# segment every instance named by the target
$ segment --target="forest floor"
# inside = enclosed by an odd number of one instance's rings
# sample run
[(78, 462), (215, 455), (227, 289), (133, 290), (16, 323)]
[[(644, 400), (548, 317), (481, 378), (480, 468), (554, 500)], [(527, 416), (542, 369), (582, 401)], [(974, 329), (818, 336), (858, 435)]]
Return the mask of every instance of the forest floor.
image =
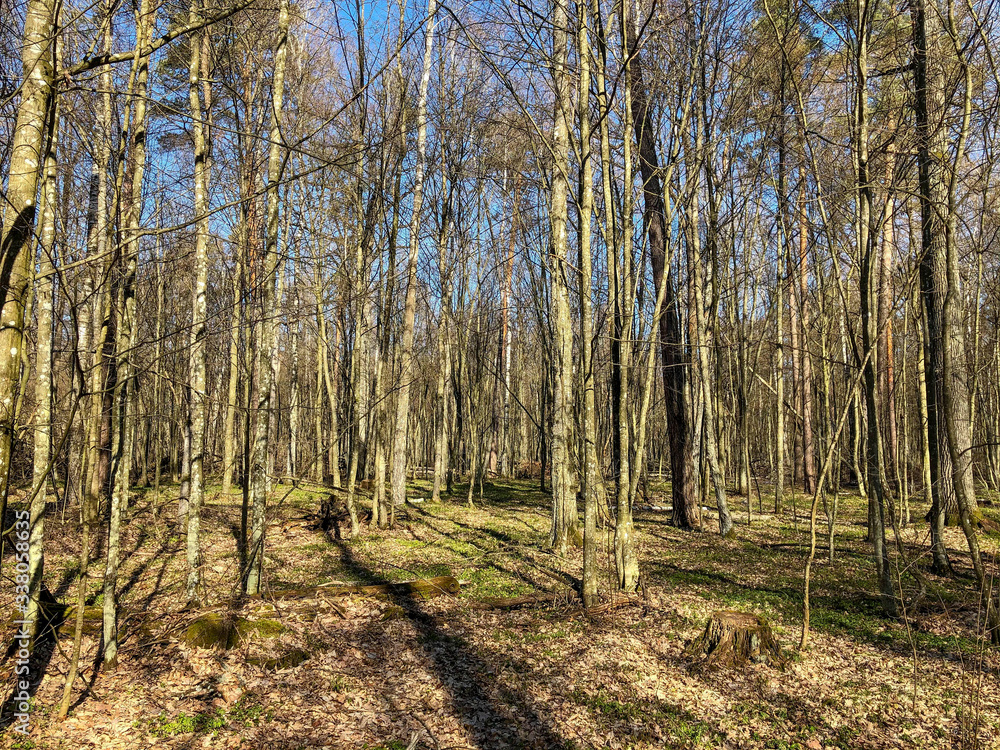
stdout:
[[(662, 486), (637, 514), (637, 536), (646, 596), (586, 615), (572, 592), (581, 572), (580, 550), (563, 559), (544, 550), (549, 528), (549, 498), (529, 482), (494, 482), (470, 509), (464, 484), (442, 503), (431, 503), (426, 483), (415, 482), (394, 529), (345, 538), (345, 529), (320, 530), (314, 522), (324, 489), (280, 486), (269, 513), (265, 597), (235, 604), (239, 565), (235, 541), (240, 526), (240, 496), (210, 492), (203, 518), (204, 574), (210, 607), (184, 611), (185, 541), (175, 518), (175, 491), (138, 493), (124, 531), (121, 594), (123, 643), (117, 672), (93, 671), (98, 648), (101, 564), (91, 570), (82, 677), (68, 721), (55, 722), (72, 640), (72, 622), (35, 659), (30, 739), (3, 729), (0, 748), (185, 748), (343, 748), (403, 750), (417, 734), (415, 747), (442, 750), (469, 748), (985, 748), (1000, 747), (1000, 653), (984, 644), (964, 539), (954, 528), (947, 531), (956, 578), (927, 577), (929, 594), (903, 618), (893, 621), (881, 615), (869, 549), (863, 540), (865, 507), (857, 495), (841, 495), (832, 564), (822, 536), (813, 578), (810, 646), (800, 655), (802, 574), (810, 537), (801, 494), (793, 511), (791, 493), (780, 516), (759, 511), (757, 499), (748, 525), (746, 498), (732, 497), (738, 528), (730, 540), (713, 533), (715, 517), (705, 518), (706, 532), (679, 531), (668, 525)], [(682, 650), (716, 609), (739, 609), (768, 617), (790, 661), (785, 669), (755, 664), (741, 670), (702, 671)], [(74, 600), (79, 538), (76, 521), (55, 511), (47, 522), (47, 585), (60, 602)], [(417, 601), (395, 597), (329, 596), (314, 586), (331, 582), (380, 583), (451, 574), (463, 582), (461, 594)], [(927, 524), (920, 520), (900, 531), (910, 561), (926, 568)], [(215, 649), (189, 645), (207, 625), (224, 621), (241, 623)], [(555, 602), (498, 610), (496, 599), (533, 593), (557, 594)], [(607, 532), (600, 554), (604, 590), (612, 569)], [(983, 547), (995, 571), (999, 539), (983, 537)], [(5, 697), (11, 694), (12, 651), (3, 660)], [(897, 578), (905, 597), (913, 594), (912, 576)], [(0, 611), (13, 611), (6, 583)], [(3, 629), (4, 643), (11, 643), (13, 624)]]

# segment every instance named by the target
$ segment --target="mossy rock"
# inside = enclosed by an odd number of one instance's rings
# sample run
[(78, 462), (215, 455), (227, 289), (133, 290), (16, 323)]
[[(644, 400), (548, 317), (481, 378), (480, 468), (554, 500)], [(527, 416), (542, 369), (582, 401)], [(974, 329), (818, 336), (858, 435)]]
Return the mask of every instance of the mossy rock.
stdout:
[(270, 671), (278, 670), (297, 667), (309, 658), (309, 654), (305, 651), (301, 649), (294, 649), (286, 653), (276, 657), (252, 657), (247, 659), (248, 663)]
[(236, 621), (236, 632), (241, 641), (246, 641), (255, 636), (266, 638), (276, 638), (287, 631), (287, 627), (277, 620), (269, 619), (254, 620), (240, 619)]
[(406, 618), (406, 613), (404, 609), (397, 605), (389, 605), (384, 611), (381, 620), (386, 621), (400, 620)]
[(183, 639), (190, 647), (231, 649), (243, 644), (255, 637), (268, 638), (276, 638), (286, 631), (286, 627), (278, 621), (269, 619), (255, 620), (228, 617), (221, 613), (207, 613), (192, 621), (186, 630)]

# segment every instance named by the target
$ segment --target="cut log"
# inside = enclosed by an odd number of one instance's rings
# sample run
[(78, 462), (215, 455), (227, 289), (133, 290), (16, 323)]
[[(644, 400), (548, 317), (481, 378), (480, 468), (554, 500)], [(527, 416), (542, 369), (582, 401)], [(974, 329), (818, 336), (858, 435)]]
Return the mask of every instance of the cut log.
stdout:
[(687, 655), (699, 658), (701, 667), (723, 666), (740, 668), (748, 663), (767, 663), (773, 666), (783, 667), (786, 661), (767, 621), (762, 617), (748, 613), (733, 611), (717, 611), (712, 614), (702, 634), (691, 642), (684, 651)]

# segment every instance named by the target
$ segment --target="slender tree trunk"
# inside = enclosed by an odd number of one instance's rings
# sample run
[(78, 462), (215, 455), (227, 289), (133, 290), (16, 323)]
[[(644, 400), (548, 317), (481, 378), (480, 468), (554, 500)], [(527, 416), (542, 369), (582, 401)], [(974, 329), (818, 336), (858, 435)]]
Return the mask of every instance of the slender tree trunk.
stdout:
[[(704, 410), (703, 423), (704, 427), (705, 453), (713, 487), (719, 516), (720, 533), (724, 538), (731, 534), (733, 527), (732, 518), (728, 508), (724, 479), (719, 460), (714, 409), (715, 398), (711, 382), (712, 376), (709, 354), (710, 343), (704, 296), (705, 272), (701, 249), (699, 198), (700, 192), (697, 185), (691, 190), (688, 208), (690, 233), (688, 245), (688, 265), (690, 276), (690, 287), (693, 304), (689, 313), (694, 331), (694, 345), (696, 352), (702, 401)], [(703, 140), (700, 118), (696, 118), (694, 152), (690, 167), (691, 179), (697, 180), (701, 170), (694, 162), (701, 159)]]
[[(207, 393), (207, 312), (208, 246), (210, 238), (209, 189), (211, 166), (209, 121), (211, 104), (210, 68), (208, 35), (203, 33), (191, 39), (191, 52), (189, 70), (189, 99), (192, 115), (192, 134), (194, 149), (194, 208), (196, 228), (189, 363), (189, 418), (191, 439), (190, 492), (187, 519), (187, 559), (188, 569), (186, 597), (190, 606), (199, 606), (201, 597), (200, 513), (204, 495), (204, 465)], [(201, 20), (201, 0), (192, 0), (189, 16), (191, 24)]]
[(893, 297), (893, 254), (895, 242), (895, 195), (893, 185), (896, 157), (895, 145), (890, 142), (887, 146), (885, 173), (887, 189), (884, 223), (881, 236), (881, 249), (879, 263), (878, 296), (878, 325), (879, 345), (877, 354), (879, 363), (879, 386), (884, 416), (883, 420), (887, 475), (890, 490), (895, 496), (900, 496), (898, 433), (895, 404), (895, 380), (892, 301)]
[[(865, 459), (870, 508), (869, 528), (883, 608), (888, 616), (895, 616), (897, 607), (885, 536), (885, 477), (877, 398), (877, 349), (878, 345), (875, 273), (875, 253), (876, 239), (872, 230), (873, 212), (873, 192), (869, 167), (868, 141), (869, 135), (868, 102), (868, 42), (871, 25), (865, 19), (859, 24), (855, 62), (857, 75), (853, 117), (857, 196), (857, 250), (860, 268), (859, 276), (862, 336), (862, 348), (859, 364), (863, 369), (863, 385), (867, 422)], [(857, 0), (858, 18), (869, 19), (868, 0)]]
[(232, 303), (230, 313), (229, 352), (229, 366), (223, 444), (223, 466), (222, 489), (224, 495), (228, 495), (231, 491), (236, 461), (236, 423), (239, 377), (239, 351), (241, 307), (241, 281), (244, 262), (242, 252), (246, 242), (241, 237), (246, 231), (245, 223), (241, 222), (238, 232), (241, 238), (238, 242), (232, 284)]
[[(156, 259), (156, 319), (154, 333), (154, 372), (152, 401), (153, 407), (151, 419), (154, 468), (153, 482), (155, 501), (159, 504), (159, 499), (163, 454), (162, 438), (163, 418), (165, 411), (161, 406), (164, 363), (162, 358), (163, 348), (163, 317), (166, 276), (164, 266), (165, 257), (161, 242), (158, 237)], [(162, 205), (158, 210), (158, 222), (162, 220)]]
[(294, 321), (290, 321), (289, 364), (289, 440), (287, 468), (287, 474), (293, 479), (297, 478), (299, 474), (298, 457), (299, 453), (300, 409), (299, 377), (298, 367), (300, 328), (300, 321), (298, 315), (299, 302), (297, 288), (295, 286), (292, 291)]
[(450, 273), (448, 269), (447, 246), (448, 224), (452, 221), (449, 210), (442, 211), (442, 231), (438, 239), (439, 260), (442, 294), (438, 332), (438, 345), (439, 361), (436, 390), (437, 417), (434, 444), (434, 470), (432, 496), (432, 502), (439, 502), (441, 498), (441, 486), (449, 470), (450, 460), (448, 446), (450, 387), (452, 362), (450, 321), (451, 309), (451, 296)]
[(28, 609), (24, 619), (31, 622), (31, 639), (38, 634), (40, 607), (44, 570), (44, 525), (47, 495), (45, 486), (51, 467), (53, 381), (52, 380), (53, 338), (55, 223), (58, 196), (57, 183), (57, 152), (59, 121), (59, 108), (57, 103), (52, 106), (48, 126), (49, 131), (44, 163), (44, 179), (41, 192), (42, 210), (39, 244), (38, 280), (35, 289), (37, 318), (35, 369), (35, 422), (32, 493), (29, 523)]
[(949, 571), (951, 567), (944, 538), (945, 518), (943, 509), (935, 498), (932, 455), (935, 443), (934, 433), (930, 430), (929, 395), (926, 361), (926, 354), (930, 346), (925, 314), (921, 314), (919, 321), (919, 334), (917, 364), (918, 401), (920, 413), (921, 455), (921, 474), (925, 502), (930, 509), (929, 513), (932, 560), (932, 571), (941, 574)]
[(784, 497), (785, 463), (785, 435), (784, 370), (785, 364), (784, 341), (784, 310), (782, 272), (782, 264), (780, 258), (775, 265), (775, 311), (776, 327), (775, 350), (775, 425), (775, 487), (774, 510), (775, 515), (781, 514)]
[[(128, 160), (120, 195), (125, 203), (124, 255), (121, 266), (121, 284), (116, 337), (117, 377), (115, 385), (115, 456), (104, 587), (103, 620), (104, 646), (104, 667), (110, 670), (116, 669), (118, 645), (117, 610), (117, 583), (120, 559), (120, 528), (123, 514), (129, 503), (135, 434), (135, 391), (137, 384), (134, 369), (134, 350), (137, 338), (135, 301), (143, 186), (146, 156), (146, 115), (149, 56), (136, 57), (133, 72), (135, 102), (132, 117)], [(151, 38), (158, 6), (150, 8), (149, 0), (143, 0), (136, 14), (136, 35), (142, 46), (146, 46)]]
[(36, 202), (47, 129), (54, 105), (55, 46), (58, 4), (52, 0), (29, 0), (26, 6), (21, 58), (23, 75), (16, 121), (13, 133), (0, 232), (0, 253), (3, 259), (4, 279), (0, 312), (4, 324), (0, 329), (0, 483), (0, 518), (5, 518), (10, 476), (11, 443), (16, 427), (16, 408), (21, 381), (22, 351), (25, 340), (25, 310), (29, 303), (33, 273), (31, 243), (35, 220)]
[[(591, 230), (594, 208), (590, 119), (590, 87), (591, 83), (589, 33), (588, 0), (577, 0), (577, 42), (580, 64), (578, 119), (580, 131), (579, 216), (578, 220), (580, 281), (579, 286), (581, 317), (581, 360), (582, 454), (581, 492), (584, 504), (583, 559), (582, 594), (584, 605), (589, 607), (595, 603), (597, 595), (597, 510), (599, 471), (596, 460), (596, 443), (597, 435), (594, 368), (592, 346), (593, 336)], [(504, 315), (504, 338), (506, 338), (506, 305)]]
[(799, 226), (798, 231), (799, 247), (798, 268), (798, 291), (799, 321), (801, 328), (801, 366), (800, 399), (802, 411), (802, 442), (804, 487), (806, 494), (814, 494), (816, 487), (816, 462), (814, 442), (813, 408), (812, 358), (809, 349), (809, 334), (812, 328), (809, 305), (809, 291), (808, 287), (809, 265), (808, 251), (809, 245), (809, 219), (806, 200), (807, 177), (804, 168), (801, 169), (798, 205)]
[[(342, 486), (342, 481), (340, 467), (340, 428), (339, 411), (340, 363), (340, 336), (341, 328), (334, 320), (334, 327), (332, 347), (328, 347), (326, 343), (326, 320), (320, 309), (322, 337), (324, 341), (324, 356), (322, 367), (323, 376), (330, 408), (330, 437), (328, 451), (328, 460), (333, 485), (337, 487)], [(334, 363), (332, 369), (330, 361), (331, 357)]]
[(392, 448), (391, 488), (393, 506), (398, 507), (405, 503), (407, 452), (407, 426), (409, 417), (415, 319), (421, 214), (427, 156), (427, 101), (436, 23), (437, 0), (428, 0), (424, 46), (423, 65), (419, 88), (416, 117), (417, 127), (417, 150), (412, 203), (412, 212), (409, 231), (409, 246), (403, 319), (398, 355), (400, 367)]
[(388, 239), (387, 266), (383, 274), (385, 290), (381, 301), (379, 317), (382, 329), (378, 347), (378, 359), (375, 370), (374, 386), (376, 409), (376, 450), (372, 523), (380, 528), (385, 528), (391, 524), (393, 516), (386, 495), (387, 465), (387, 454), (391, 449), (389, 428), (390, 402), (386, 379), (392, 375), (391, 344), (391, 327), (388, 322), (393, 311), (396, 268), (396, 240), (398, 236), (400, 212), (400, 191), (402, 174), (400, 169), (396, 175), (393, 187), (392, 222)]
[(262, 584), (268, 476), (267, 471), (272, 415), (273, 362), (275, 343), (274, 325), (271, 319), (275, 306), (275, 283), (278, 261), (278, 240), (283, 141), (282, 128), (285, 75), (290, 19), (289, 0), (280, 0), (278, 18), (278, 37), (274, 54), (274, 68), (272, 84), (270, 142), (268, 158), (266, 243), (264, 257), (264, 272), (260, 297), (262, 313), (257, 358), (258, 371), (257, 422), (252, 456), (251, 473), (252, 520), (250, 526), (250, 547), (244, 577), (246, 594), (259, 595)]
[(693, 435), (688, 405), (685, 400), (689, 363), (684, 348), (673, 272), (668, 261), (663, 190), (661, 186), (653, 111), (648, 103), (640, 56), (636, 47), (633, 24), (629, 21), (626, 26), (631, 54), (629, 81), (636, 127), (635, 135), (638, 148), (645, 206), (643, 214), (644, 225), (649, 245), (650, 259), (655, 287), (659, 293), (661, 284), (666, 285), (663, 312), (658, 322), (664, 372), (664, 389), (670, 450), (672, 485), (672, 524), (682, 528), (692, 528), (698, 525), (696, 488), (692, 449)]
[(578, 543), (578, 519), (575, 490), (571, 485), (571, 460), (570, 437), (572, 415), (573, 365), (573, 336), (570, 315), (568, 279), (568, 239), (569, 141), (572, 112), (568, 64), (568, 32), (569, 16), (567, 0), (555, 0), (553, 8), (553, 57), (551, 65), (555, 95), (552, 149), (554, 160), (551, 177), (550, 228), (548, 267), (550, 282), (550, 322), (552, 333), (552, 363), (553, 390), (551, 447), (552, 457), (552, 522), (548, 543), (560, 554), (565, 555), (568, 545)]

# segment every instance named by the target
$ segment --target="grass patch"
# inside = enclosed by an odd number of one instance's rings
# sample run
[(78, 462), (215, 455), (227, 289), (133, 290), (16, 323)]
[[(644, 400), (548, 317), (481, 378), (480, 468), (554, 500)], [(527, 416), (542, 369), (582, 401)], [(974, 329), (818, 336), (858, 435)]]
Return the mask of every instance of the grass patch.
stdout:
[(260, 704), (244, 698), (228, 709), (222, 708), (195, 714), (180, 713), (172, 717), (163, 712), (148, 722), (148, 730), (153, 736), (162, 739), (183, 734), (217, 734), (224, 729), (236, 729), (254, 727), (261, 721), (273, 718)]
[(492, 598), (514, 597), (529, 594), (535, 590), (532, 586), (508, 572), (491, 566), (465, 571), (462, 576), (471, 583), (464, 590), (469, 599), (482, 600)]
[(571, 700), (589, 709), (597, 720), (607, 725), (617, 725), (626, 724), (633, 738), (640, 741), (662, 743), (667, 747), (681, 748), (720, 747), (726, 737), (708, 723), (698, 719), (690, 712), (664, 700), (645, 698), (636, 695), (614, 696), (602, 688), (591, 694), (577, 687), (569, 696)]

